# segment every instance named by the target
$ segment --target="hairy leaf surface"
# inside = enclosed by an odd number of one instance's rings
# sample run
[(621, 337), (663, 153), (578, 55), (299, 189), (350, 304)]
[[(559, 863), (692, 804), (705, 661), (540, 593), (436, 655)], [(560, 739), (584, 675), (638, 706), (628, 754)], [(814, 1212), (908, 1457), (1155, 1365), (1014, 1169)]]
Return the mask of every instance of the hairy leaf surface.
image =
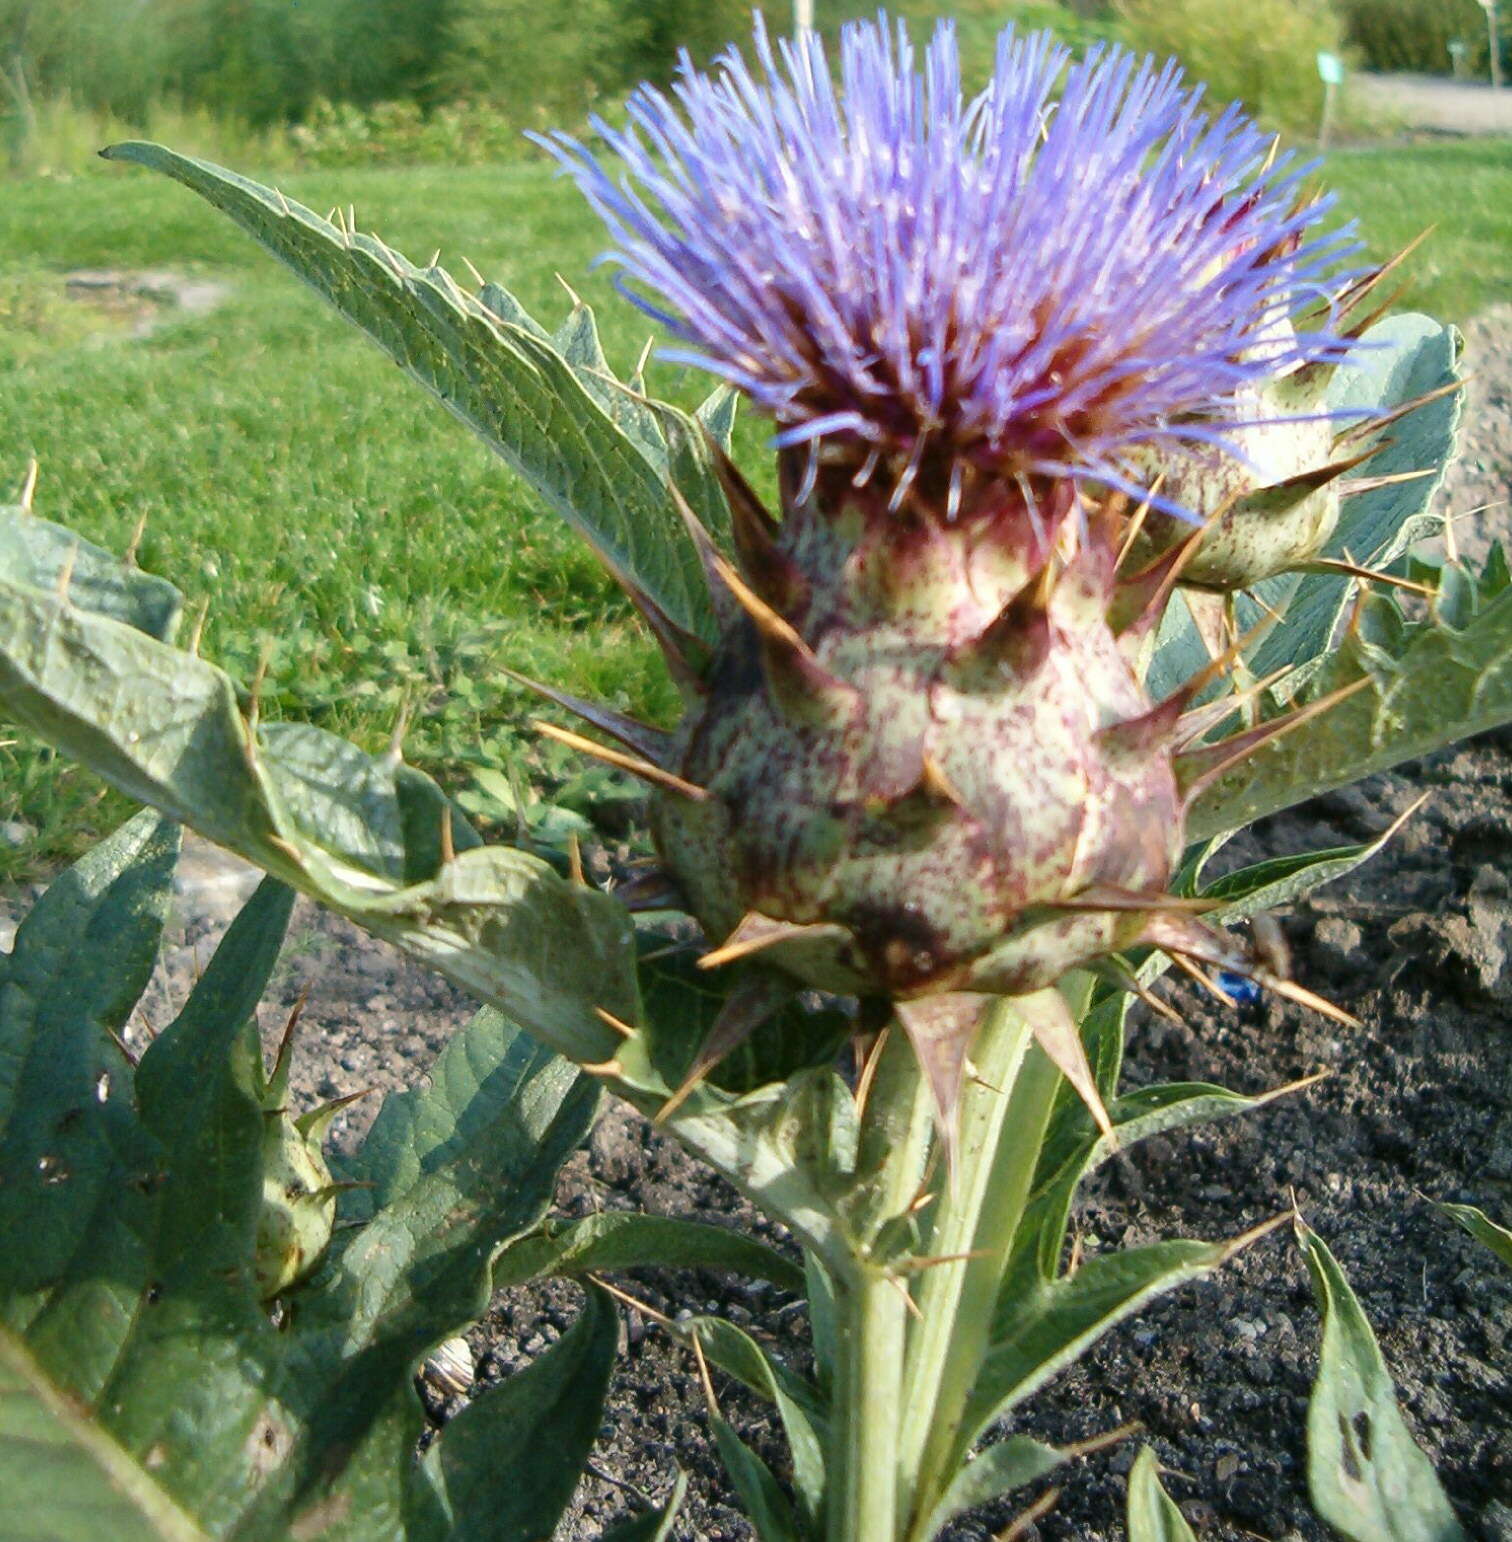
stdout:
[(497, 285), (480, 297), (469, 296), (439, 267), (418, 268), (374, 237), (330, 223), (282, 194), (220, 167), (150, 144), (135, 142), (110, 147), (105, 158), (134, 162), (171, 176), (226, 214), (355, 324), (513, 467), (547, 503), (587, 539), (615, 572), (625, 576), (687, 631), (714, 639), (712, 613), (697, 553), (667, 491), (670, 479), (716, 535), (723, 536), (729, 520), (697, 425), (661, 403), (647, 409), (609, 375), (587, 307), (577, 306), (556, 346)]

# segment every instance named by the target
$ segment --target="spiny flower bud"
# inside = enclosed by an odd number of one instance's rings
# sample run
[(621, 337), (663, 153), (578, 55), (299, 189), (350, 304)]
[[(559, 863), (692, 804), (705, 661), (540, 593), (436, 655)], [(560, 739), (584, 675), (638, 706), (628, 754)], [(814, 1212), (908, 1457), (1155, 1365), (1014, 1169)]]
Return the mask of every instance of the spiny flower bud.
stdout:
[(302, 1001), (290, 1014), (271, 1073), (266, 1072), (255, 1044), (250, 1047), (253, 1076), (263, 1113), (261, 1201), (256, 1222), (253, 1267), (259, 1299), (269, 1302), (300, 1284), (314, 1272), (326, 1252), (335, 1228), (337, 1196), (346, 1185), (334, 1181), (322, 1151), (324, 1138), (336, 1113), (363, 1093), (337, 1099), (297, 1116), (291, 1113), (288, 1102), (292, 1047), (301, 1014)]

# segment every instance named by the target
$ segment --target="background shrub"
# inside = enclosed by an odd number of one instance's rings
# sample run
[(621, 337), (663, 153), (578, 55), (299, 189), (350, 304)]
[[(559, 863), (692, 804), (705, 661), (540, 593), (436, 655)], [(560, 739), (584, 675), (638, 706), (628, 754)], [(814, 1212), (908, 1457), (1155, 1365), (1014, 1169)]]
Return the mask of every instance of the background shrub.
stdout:
[(1302, 135), (1317, 131), (1324, 95), (1315, 62), (1318, 51), (1343, 52), (1344, 36), (1342, 21), (1326, 0), (1119, 0), (1118, 9), (1128, 41), (1138, 49), (1178, 58), (1190, 76), (1207, 83), (1209, 100), (1215, 106), (1238, 100), (1267, 127)]
[[(1488, 73), (1489, 39), (1485, 13), (1476, 0), (1337, 0), (1350, 42), (1368, 68), (1385, 71), (1448, 73), (1452, 64), (1447, 45), (1458, 40), (1468, 45), (1467, 66), (1477, 73)], [(1504, 60), (1512, 37), (1512, 16), (1504, 6), (1501, 25)]]

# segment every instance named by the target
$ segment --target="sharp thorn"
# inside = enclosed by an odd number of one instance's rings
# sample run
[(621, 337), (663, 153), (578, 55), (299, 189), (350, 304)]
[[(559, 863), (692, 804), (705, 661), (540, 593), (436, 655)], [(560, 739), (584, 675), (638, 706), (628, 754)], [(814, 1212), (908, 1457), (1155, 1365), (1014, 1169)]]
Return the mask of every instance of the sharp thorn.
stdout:
[(1036, 1043), (1081, 1099), (1110, 1149), (1119, 1149), (1118, 1137), (1102, 1098), (1077, 1024), (1059, 991), (1052, 987), (1020, 1000), (1019, 1007), (1025, 1014)]
[(959, 1136), (959, 1102), (966, 1061), (990, 998), (979, 994), (958, 992), (894, 1002), (894, 1015), (909, 1039), (934, 1105), (938, 1136), (952, 1185), (955, 1181), (957, 1147)]
[(384, 755), (384, 763), (391, 771), (396, 770), (403, 762), (403, 743), (408, 730), (413, 704), (412, 699), (407, 693), (402, 701), (392, 729)]
[(426, 265), (428, 269), (434, 269), (438, 267), (441, 259), (441, 249), (437, 248), (433, 253), (429, 261)]
[(1122, 567), (1136, 541), (1153, 506), (1153, 498), (1158, 495), (1167, 473), (1163, 467), (1146, 491), (1145, 496), (1129, 518), (1128, 526), (1114, 565), (1115, 571)]
[(594, 1007), (594, 1014), (612, 1030), (620, 1036), (627, 1039), (634, 1037), (637, 1031), (634, 1027), (620, 1019), (603, 1007)]
[(469, 276), (480, 289), (485, 286), (486, 281), (473, 263), (465, 255), (459, 259), (467, 271)]
[(863, 1060), (857, 1080), (854, 1096), (855, 1115), (858, 1125), (863, 1119), (871, 1088), (875, 1078), (880, 1059), (891, 1032), (890, 1022), (876, 1034)]
[(1132, 633), (1137, 637), (1147, 632), (1163, 615), (1184, 570), (1195, 557), (1212, 521), (1207, 525), (1199, 527), (1140, 571), (1118, 580), (1108, 615), (1116, 636)]
[(23, 513), (30, 514), (32, 510), (34, 497), (39, 475), (39, 460), (34, 456), (29, 459), (18, 496), (18, 504)]
[(921, 1309), (913, 1299), (905, 1280), (894, 1274), (888, 1274), (886, 1278), (890, 1287), (897, 1291), (907, 1312), (918, 1322), (923, 1322), (923, 1315)]
[(76, 538), (70, 546), (57, 577), (55, 588), (56, 596), (60, 601), (67, 602), (73, 574), (79, 550), (79, 543)]
[(1205, 989), (1229, 1008), (1236, 1009), (1238, 1004), (1235, 998), (1221, 987), (1212, 977), (1195, 962), (1185, 954), (1167, 949), (1167, 952), (1173, 963), (1196, 981)]
[(623, 1073), (624, 1068), (617, 1058), (612, 1058), (599, 1062), (578, 1062), (579, 1069), (586, 1073), (597, 1077), (610, 1078), (619, 1078)]
[(1178, 722), (1175, 738), (1176, 745), (1183, 750), (1190, 747), (1205, 734), (1234, 714), (1257, 700), (1293, 672), (1294, 666), (1285, 664), (1261, 679), (1253, 681), (1245, 687), (1183, 714)]
[(186, 646), (190, 656), (198, 656), (202, 640), (203, 631), (207, 618), (210, 601), (208, 594), (200, 602), (194, 619)]
[(1223, 1261), (1226, 1262), (1259, 1240), (1293, 1219), (1296, 1213), (1295, 1209), (1273, 1217), (1259, 1224), (1230, 1241), (1223, 1251)]
[(574, 886), (583, 889), (590, 887), (586, 878), (583, 864), (580, 839), (575, 831), (570, 834), (568, 843), (569, 877)]
[(535, 720), (532, 726), (539, 732), (565, 745), (695, 802), (705, 801), (709, 796), (707, 790), (697, 786), (647, 760), (615, 750), (543, 720)]
[(1341, 498), (1349, 498), (1373, 491), (1383, 487), (1402, 484), (1437, 476), (1441, 468), (1431, 467), (1421, 470), (1367, 477), (1341, 482), (1339, 492)]
[(645, 622), (661, 650), (669, 671), (685, 700), (700, 699), (706, 692), (701, 672), (707, 656), (707, 647), (703, 640), (676, 623), (658, 603), (602, 552), (598, 551), (598, 557)]
[(933, 800), (962, 808), (966, 807), (965, 800), (933, 754), (926, 749), (922, 758), (922, 771), (919, 784), (922, 791)]
[[(1383, 416), (1365, 419), (1343, 430), (1333, 441), (1335, 448), (1342, 448), (1367, 438), (1425, 406), (1461, 391), (1470, 376), (1466, 375), (1446, 383), (1399, 406)], [(1381, 447), (1377, 446), (1369, 453), (1374, 453)], [(1368, 453), (1359, 460), (1370, 458)]]
[(653, 1117), (653, 1124), (661, 1124), (679, 1108), (722, 1059), (729, 1055), (794, 995), (794, 987), (775, 973), (760, 975), (748, 980), (727, 997), (716, 1019), (681, 1083)]
[(663, 1313), (594, 1272), (589, 1271), (583, 1276), (611, 1296), (640, 1313), (649, 1320), (674, 1333), (679, 1332), (681, 1325)]
[(249, 692), (249, 702), (246, 717), (246, 724), (249, 746), (256, 733), (260, 720), (261, 695), (274, 646), (272, 638), (264, 639)]
[(1379, 583), (1430, 598), (1436, 593), (1430, 586), (1392, 574), (1371, 569), (1340, 559), (1316, 558), (1298, 566), (1295, 571), (1308, 572), (1320, 572), (1350, 577), (1367, 583)]
[(670, 767), (675, 758), (675, 740), (673, 735), (665, 733), (626, 715), (545, 684), (507, 667), (501, 671), (518, 684), (553, 702), (617, 740), (635, 754), (660, 767)]
[(1427, 227), (1388, 261), (1345, 288), (1335, 306), (1333, 324), (1335, 328), (1387, 277), (1403, 264), (1408, 257), (1438, 228), (1434, 224)]
[(453, 834), (453, 818), (451, 802), (448, 800), (443, 802), (441, 811), (440, 840), (441, 863), (444, 868), (455, 862), (457, 854), (455, 848)]
[(1358, 339), (1395, 307), (1410, 287), (1409, 283), (1403, 282), (1392, 289), (1385, 299), (1368, 313), (1358, 318), (1340, 331), (1339, 336), (1350, 339)]
[(1374, 683), (1371, 677), (1367, 675), (1307, 705), (1215, 744), (1181, 752), (1175, 761), (1178, 779), (1184, 793), (1190, 798), (1266, 744), (1282, 737)]
[(698, 1367), (700, 1382), (710, 1414), (717, 1419), (721, 1416), (708, 1366), (701, 1345), (699, 1336), (696, 1329), (690, 1333), (689, 1337)]
[(698, 961), (698, 967), (705, 970), (718, 968), (804, 935), (828, 934), (838, 939), (846, 933), (844, 928), (831, 925), (808, 925), (778, 921), (752, 910), (746, 914), (720, 946), (703, 955)]
[(280, 1099), (285, 1096), (291, 1067), (292, 1046), (308, 999), (309, 989), (306, 985), (293, 1004), (286, 1020), (275, 1055), (274, 1063), (267, 1077), (267, 1086), (270, 1094)]
[(898, 1261), (893, 1267), (898, 1273), (910, 1275), (927, 1271), (950, 1263), (967, 1262), (995, 1255), (995, 1250), (990, 1248), (982, 1248), (970, 1251), (924, 1257), (912, 1256)]
[(1255, 979), (1265, 987), (1284, 997), (1319, 1013), (1348, 1027), (1359, 1028), (1363, 1026), (1358, 1018), (1319, 995), (1290, 980), (1267, 971), (1256, 973)]
[(1048, 1490), (1033, 1502), (996, 1536), (993, 1542), (1020, 1542), (1036, 1532), (1037, 1522), (1047, 1516), (1056, 1506), (1063, 1491), (1059, 1486)]

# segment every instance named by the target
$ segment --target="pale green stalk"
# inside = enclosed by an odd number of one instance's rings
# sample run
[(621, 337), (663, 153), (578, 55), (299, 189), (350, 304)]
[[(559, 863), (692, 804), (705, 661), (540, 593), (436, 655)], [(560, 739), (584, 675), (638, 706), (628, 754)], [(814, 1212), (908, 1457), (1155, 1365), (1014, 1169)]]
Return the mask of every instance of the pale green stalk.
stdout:
[(962, 1420), (988, 1345), (999, 1289), (1026, 1204), (1060, 1076), (1032, 1038), (1036, 995), (1002, 1003), (990, 1013), (975, 1047), (976, 1080), (963, 1100), (958, 1173), (941, 1200), (929, 1243), (929, 1256), (943, 1260), (926, 1268), (918, 1294), (919, 1320), (913, 1333), (904, 1376), (903, 1405), (908, 1413), (899, 1448), (899, 1483), (911, 1500), (905, 1533), (909, 1542), (925, 1542), (930, 1515), (964, 1458)]
[(831, 1422), (827, 1535), (830, 1542), (895, 1542), (907, 1517), (906, 1492), (899, 1484), (899, 1437), (904, 1422), (903, 1373), (907, 1352), (910, 1309), (905, 1284), (873, 1245), (905, 1216), (918, 1193), (932, 1129), (929, 1096), (905, 1036), (895, 1023), (882, 1050), (868, 1098), (856, 1168), (862, 1184), (849, 1267), (835, 1282), (835, 1396)]

